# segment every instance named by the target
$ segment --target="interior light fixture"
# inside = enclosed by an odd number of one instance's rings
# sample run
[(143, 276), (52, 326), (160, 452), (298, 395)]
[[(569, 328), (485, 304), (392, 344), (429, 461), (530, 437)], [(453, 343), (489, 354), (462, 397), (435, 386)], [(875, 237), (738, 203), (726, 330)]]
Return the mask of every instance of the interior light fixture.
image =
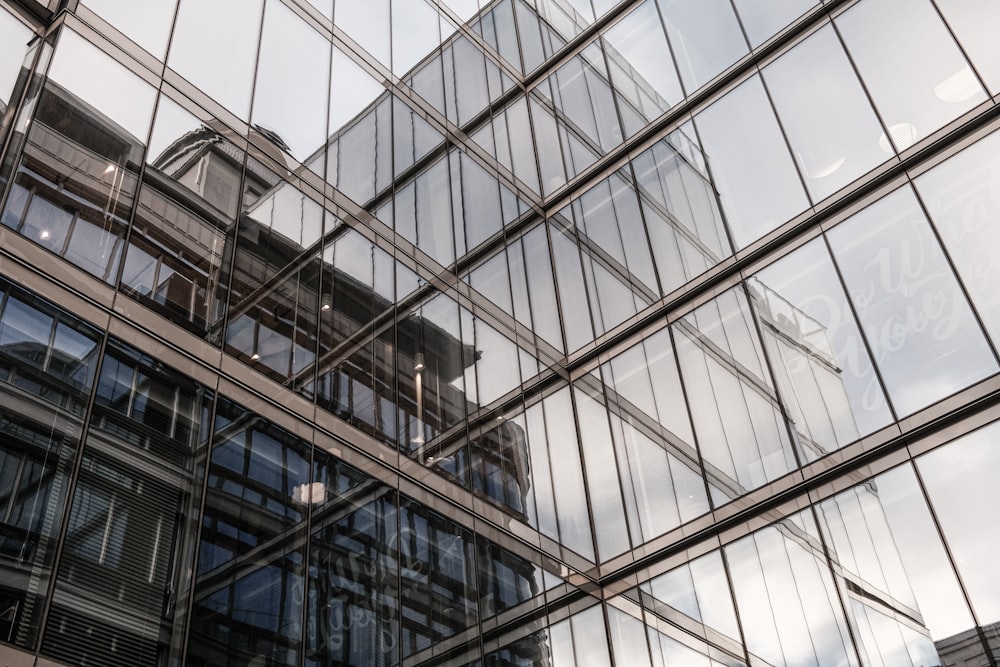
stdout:
[(834, 159), (818, 164), (812, 160), (806, 160), (804, 156), (800, 155), (799, 157), (806, 175), (809, 179), (814, 180), (825, 178), (836, 172), (846, 162), (846, 155), (842, 155)]
[(946, 78), (934, 87), (934, 92), (937, 98), (948, 103), (960, 103), (968, 100), (978, 94), (982, 93), (982, 88), (971, 69), (966, 66)]
[(261, 358), (260, 357), (259, 353), (254, 352), (251, 356), (251, 361), (257, 361)]
[(891, 138), (891, 142), (885, 133), (881, 135), (878, 142), (881, 149), (888, 154), (893, 154), (895, 145), (895, 150), (902, 151), (915, 143), (919, 138), (919, 133), (916, 127), (909, 123), (897, 123), (888, 127)]
[(321, 297), (321, 309), (323, 312), (327, 312), (331, 310), (332, 306), (332, 297), (329, 293), (324, 293)]

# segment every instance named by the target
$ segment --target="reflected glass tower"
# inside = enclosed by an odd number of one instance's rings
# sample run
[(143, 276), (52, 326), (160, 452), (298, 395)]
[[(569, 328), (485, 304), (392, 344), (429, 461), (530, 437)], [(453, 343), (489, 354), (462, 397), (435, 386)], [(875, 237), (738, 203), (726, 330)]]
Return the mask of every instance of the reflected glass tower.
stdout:
[(1000, 4), (980, 0), (0, 0), (0, 663), (20, 667), (576, 667), (997, 667), (1000, 662), (1000, 530), (989, 517), (1000, 499), (1000, 264)]

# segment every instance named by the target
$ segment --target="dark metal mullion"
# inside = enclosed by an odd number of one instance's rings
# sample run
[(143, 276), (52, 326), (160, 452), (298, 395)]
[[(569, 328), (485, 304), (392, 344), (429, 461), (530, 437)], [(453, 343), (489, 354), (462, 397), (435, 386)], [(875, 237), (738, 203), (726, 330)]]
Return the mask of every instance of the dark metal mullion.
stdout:
[[(306, 651), (306, 643), (308, 639), (308, 624), (311, 559), (312, 555), (312, 522), (315, 503), (313, 497), (313, 488), (316, 459), (315, 452), (316, 446), (314, 437), (309, 444), (309, 473), (308, 478), (310, 486), (307, 494), (305, 516), (303, 521), (305, 534), (302, 573), (302, 608), (300, 616), (300, 642), (298, 650), (298, 667), (305, 667)], [(313, 410), (317, 409), (314, 403)], [(323, 502), (327, 500), (324, 495)]]

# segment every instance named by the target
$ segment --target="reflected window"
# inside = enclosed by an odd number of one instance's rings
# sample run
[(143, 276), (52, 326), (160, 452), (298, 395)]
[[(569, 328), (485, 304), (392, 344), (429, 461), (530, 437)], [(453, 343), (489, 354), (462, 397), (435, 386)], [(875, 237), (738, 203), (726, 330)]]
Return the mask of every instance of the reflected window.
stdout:
[(748, 285), (784, 404), (792, 420), (805, 460), (812, 461), (889, 423), (892, 417), (879, 380), (835, 269), (822, 241), (814, 241), (756, 275)]
[(632, 114), (622, 113), (625, 118), (634, 117), (642, 121), (637, 126), (627, 126), (628, 134), (632, 135), (644, 124), (658, 117), (683, 98), (683, 94), (676, 71), (673, 66), (662, 22), (655, 0), (647, 0), (603, 34), (606, 55), (615, 93), (621, 105), (631, 105)]
[[(137, 174), (146, 138), (155, 90), (73, 32), (63, 31), (50, 72), (50, 79), (40, 96), (6, 206), (2, 214), (2, 223), (109, 284), (115, 281), (122, 252), (122, 242), (137, 187)], [(65, 174), (67, 162), (75, 167)]]

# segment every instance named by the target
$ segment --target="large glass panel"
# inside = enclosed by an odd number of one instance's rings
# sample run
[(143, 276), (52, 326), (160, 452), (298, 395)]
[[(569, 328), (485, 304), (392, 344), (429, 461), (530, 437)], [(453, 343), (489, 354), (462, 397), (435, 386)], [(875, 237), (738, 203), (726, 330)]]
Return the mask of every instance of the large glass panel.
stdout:
[(687, 92), (691, 94), (749, 51), (730, 0), (658, 0), (683, 83)]
[[(437, 49), (442, 39), (441, 28), (448, 25), (430, 5), (421, 0), (393, 0), (391, 9), (392, 53), (392, 72), (401, 77)], [(365, 20), (370, 21), (370, 15), (366, 13), (372, 2), (365, 4)]]
[(663, 294), (668, 293), (722, 260), (731, 253), (731, 246), (723, 224), (718, 195), (704, 165), (704, 155), (687, 133), (694, 128), (677, 129), (631, 162), (636, 175), (641, 207)]
[(29, 28), (4, 9), (0, 8), (0, 54), (0, 119), (4, 115), (11, 100), (11, 95), (20, 72), (27, 48), (27, 44), (33, 34)]
[(128, 0), (85, 0), (83, 4), (99, 15), (124, 34), (155, 56), (161, 59), (165, 56), (168, 39), (173, 22), (177, 0), (153, 0), (139, 4)]
[(998, 367), (980, 328), (911, 190), (905, 188), (896, 191), (831, 230), (828, 237), (851, 299), (893, 404), (900, 415), (907, 415), (995, 372)]
[[(609, 415), (604, 405), (600, 401), (603, 397), (596, 392), (592, 399), (585, 390), (575, 387), (574, 394), (580, 429), (580, 437), (594, 524), (601, 527), (595, 534), (599, 559), (605, 561), (627, 550), (632, 542), (639, 543), (638, 534), (635, 540), (630, 540), (629, 527), (625, 520), (621, 478), (609, 426)], [(621, 465), (627, 465), (627, 460), (623, 458)]]
[(255, 126), (268, 132), (265, 137), (303, 163), (315, 153), (323, 149), (327, 134), (327, 108), (330, 78), (327, 67), (330, 55), (330, 43), (302, 21), (278, 0), (269, 0), (266, 5), (251, 119)]
[(811, 513), (806, 511), (761, 530), (724, 548), (725, 557), (730, 567), (733, 589), (749, 654), (768, 664), (780, 666), (804, 665), (829, 666), (858, 665), (858, 660)]
[(985, 99), (985, 92), (929, 0), (867, 0), (850, 9), (837, 19), (844, 41), (889, 131), (889, 139), (884, 135), (878, 140), (884, 152), (903, 150)]
[(308, 589), (305, 664), (314, 667), (330, 664), (359, 665), (363, 664), (388, 665), (398, 663), (400, 584), (397, 495), (384, 485), (358, 472), (324, 451), (316, 449), (312, 466), (312, 482), (299, 495), (311, 505), (312, 525)]
[(312, 504), (322, 497), (311, 485), (309, 444), (279, 428), (259, 416), (220, 398), (217, 408), (195, 580), (188, 646), (187, 664), (201, 666), (233, 663), (230, 656), (238, 656), (243, 664), (297, 665), (302, 648), (304, 610), (306, 518)]
[(41, 627), (43, 606), (50, 590), (57, 540), (68, 501), (68, 488), (83, 426), (83, 417), (98, 361), (98, 332), (46, 303), (0, 279), (0, 640), (33, 649)]
[(74, 32), (63, 31), (50, 71), (50, 79), (40, 96), (1, 222), (105, 282), (116, 281), (126, 224), (134, 201), (138, 168), (147, 136), (155, 90)]
[[(167, 64), (222, 105), (244, 120), (248, 117), (264, 0), (219, 0), (207, 3), (200, 0), (182, 0), (178, 11), (171, 48)], [(225, 26), (225, 39), (220, 39), (220, 26)]]
[[(391, 310), (396, 297), (396, 282), (403, 279), (406, 270), (394, 262), (390, 255), (350, 228), (342, 225), (324, 251), (322, 258), (322, 283), (319, 309), (319, 338), (318, 375), (315, 393), (319, 405), (377, 437), (395, 443), (400, 436), (397, 430), (413, 411), (413, 405), (396, 396), (396, 329), (380, 321), (381, 317)], [(414, 353), (410, 341), (407, 349), (411, 358)]]
[(997, 264), (995, 249), (1000, 241), (1000, 134), (995, 133), (916, 179), (916, 187), (966, 289), (995, 344), (1000, 344), (1000, 290), (996, 290)]
[[(1000, 620), (1000, 577), (994, 563), (994, 556), (1000, 546), (1000, 533), (992, 526), (982, 521), (984, 508), (994, 507), (998, 501), (995, 480), (1000, 471), (1000, 456), (997, 447), (1000, 428), (995, 423), (918, 459), (917, 466), (926, 486), (930, 501), (980, 625), (985, 632), (994, 658), (1000, 657), (1000, 635), (997, 631), (997, 624)], [(962, 609), (964, 624), (956, 622), (948, 627), (951, 632), (968, 626)]]
[(760, 322), (764, 342), (770, 356), (782, 398), (796, 431), (804, 460), (812, 461), (889, 423), (892, 419), (882, 388), (830, 257), (821, 240), (816, 240), (755, 275), (747, 284)]
[(886, 159), (886, 153), (879, 148), (877, 138), (883, 131), (832, 27), (826, 26), (763, 70), (763, 76), (809, 192), (815, 202), (823, 199)]
[(173, 622), (180, 592), (187, 589), (196, 532), (201, 472), (195, 469), (207, 456), (207, 431), (200, 426), (211, 405), (210, 396), (197, 384), (132, 349), (111, 340), (102, 363), (95, 408), (74, 491), (42, 651), (63, 660), (110, 667), (160, 666), (171, 645), (178, 645), (182, 638), (171, 634), (181, 628)]
[(980, 75), (984, 80), (989, 91), (993, 93), (1000, 92), (1000, 43), (995, 39), (990, 27), (1000, 23), (1000, 5), (990, 0), (936, 0), (936, 4)]
[(674, 339), (696, 433), (713, 499), (718, 504), (774, 480), (797, 467), (785, 422), (768, 372), (751, 312), (742, 288), (736, 287), (698, 309), (673, 325)]
[(811, 7), (817, 4), (816, 0), (769, 0), (765, 2), (760, 2), (756, 0), (733, 0), (752, 48), (758, 46), (800, 16)]
[(712, 552), (671, 570), (640, 585), (640, 598), (644, 606), (659, 616), (688, 631), (716, 644), (720, 644), (739, 650), (741, 641), (735, 613), (732, 595), (720, 551)]
[[(388, 68), (391, 64), (391, 45), (390, 32), (391, 0), (341, 0), (335, 5), (334, 22), (347, 33), (363, 48)], [(424, 0), (416, 0), (422, 4)]]
[[(683, 94), (676, 71), (672, 66), (672, 60), (660, 16), (654, 0), (647, 0), (603, 34), (605, 50), (614, 90), (620, 105), (630, 105), (630, 111), (623, 110), (623, 116), (637, 118), (646, 123), (658, 117), (683, 98)], [(627, 126), (627, 131), (630, 136), (639, 130), (639, 126)]]
[(818, 514), (840, 587), (863, 659), (868, 664), (888, 667), (892, 665), (981, 665), (985, 654), (977, 639), (972, 618), (912, 468), (903, 466), (818, 504)]
[(736, 246), (743, 248), (807, 207), (808, 201), (770, 104), (759, 78), (755, 76), (697, 115), (695, 120), (709, 167), (717, 188)]
[(323, 227), (324, 211), (318, 204), (288, 183), (278, 183), (262, 197), (246, 208), (240, 224), (232, 271), (226, 340), (226, 349), (282, 383), (286, 381), (297, 389), (312, 382), (311, 365), (316, 361), (321, 267), (318, 243)]
[[(221, 334), (219, 327), (225, 304), (222, 288), (228, 278), (222, 274), (223, 258), (235, 232), (234, 218), (239, 205), (244, 153), (232, 141), (232, 132), (205, 114), (199, 119), (168, 98), (161, 97), (153, 130), (139, 200), (130, 235), (121, 282), (122, 290), (182, 326), (217, 341)], [(246, 188), (262, 191), (268, 184), (259, 180), (263, 170), (257, 170), (246, 177)]]

